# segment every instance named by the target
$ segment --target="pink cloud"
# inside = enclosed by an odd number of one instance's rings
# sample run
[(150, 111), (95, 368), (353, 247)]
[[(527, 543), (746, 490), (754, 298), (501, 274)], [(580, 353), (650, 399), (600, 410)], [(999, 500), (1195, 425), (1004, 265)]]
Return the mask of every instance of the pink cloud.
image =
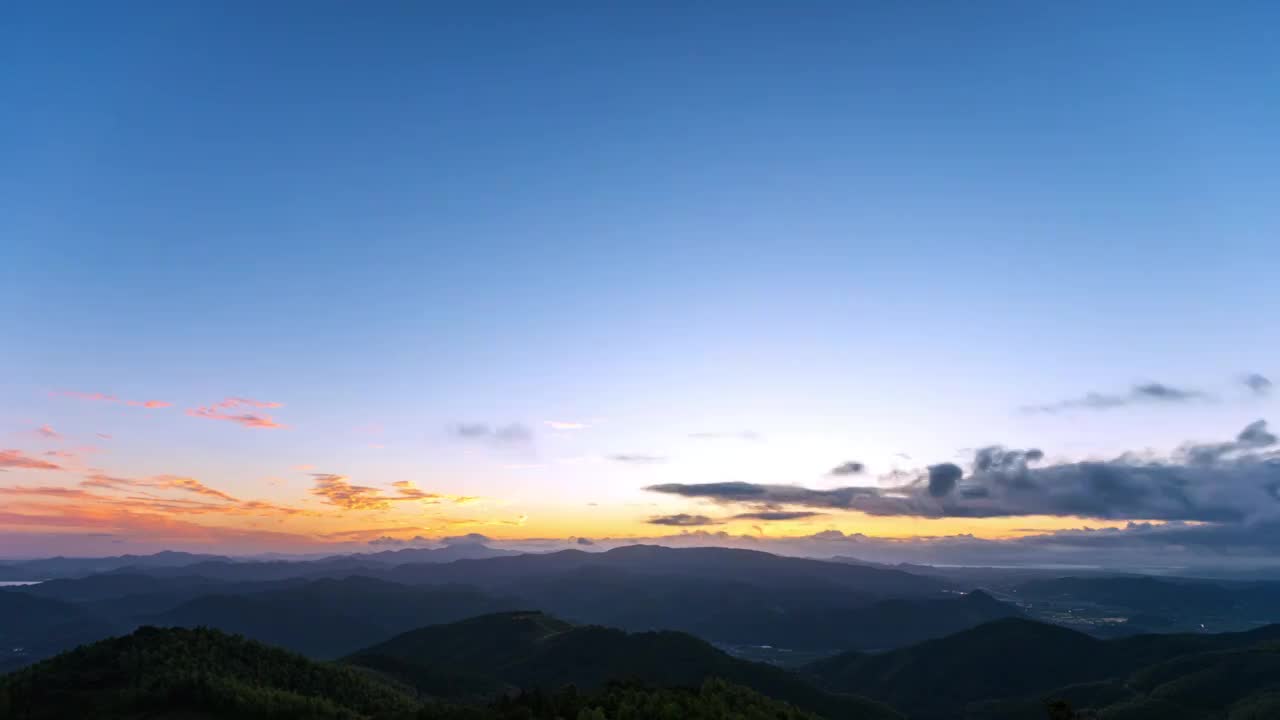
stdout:
[(216, 407), (225, 408), (232, 408), (244, 406), (253, 407), (263, 409), (271, 409), (283, 407), (283, 404), (278, 402), (268, 402), (245, 398), (228, 398), (216, 404)]
[(21, 450), (11, 449), (7, 450), (0, 450), (0, 469), (9, 468), (41, 470), (63, 470), (61, 466), (54, 463), (25, 455)]
[(118, 401), (116, 397), (109, 394), (98, 392), (83, 392), (62, 390), (51, 393), (53, 395), (60, 395), (85, 400), (94, 401), (113, 402)]
[(156, 400), (122, 400), (113, 395), (99, 392), (56, 391), (49, 394), (71, 397), (84, 400), (106, 402), (121, 402), (130, 406), (154, 409), (170, 407), (172, 403)]
[(248, 428), (267, 429), (277, 429), (288, 427), (277, 422), (270, 415), (247, 412), (243, 413), (233, 413), (224, 411), (242, 407), (265, 408), (276, 408), (283, 407), (282, 403), (261, 401), (244, 398), (228, 398), (206, 407), (200, 407), (187, 410), (188, 415), (195, 417), (232, 422)]
[(35, 430), (36, 433), (46, 438), (55, 439), (59, 439), (63, 436), (59, 433), (48, 424), (44, 424)]

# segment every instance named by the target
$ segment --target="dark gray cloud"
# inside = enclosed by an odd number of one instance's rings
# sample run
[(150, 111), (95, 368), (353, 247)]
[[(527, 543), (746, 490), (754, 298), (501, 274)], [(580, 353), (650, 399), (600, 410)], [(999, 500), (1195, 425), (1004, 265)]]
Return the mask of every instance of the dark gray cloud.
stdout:
[(845, 476), (861, 474), (865, 471), (865, 464), (855, 461), (849, 461), (837, 466), (828, 472), (834, 476)]
[(1026, 412), (1053, 413), (1079, 409), (1102, 410), (1138, 404), (1174, 404), (1208, 399), (1209, 395), (1199, 390), (1180, 388), (1157, 382), (1136, 384), (1125, 393), (1106, 393), (1090, 392), (1082, 397), (1044, 404), (1028, 406), (1023, 408)]
[(937, 498), (944, 497), (952, 492), (963, 475), (963, 469), (953, 463), (944, 463), (928, 466), (928, 495)]
[(577, 544), (583, 546), (591, 546), (595, 545), (594, 541), (588, 538), (584, 537), (578, 537), (573, 541)]
[(661, 456), (642, 454), (614, 454), (607, 457), (616, 462), (631, 464), (658, 464), (666, 462), (666, 458)]
[(751, 512), (740, 513), (733, 516), (733, 519), (753, 519), (767, 521), (780, 521), (800, 519), (823, 516), (825, 514), (813, 511), (798, 511), (767, 510)]
[(646, 522), (655, 525), (683, 527), (691, 527), (712, 525), (719, 524), (719, 521), (704, 515), (700, 515), (680, 513), (672, 515), (650, 517)]
[(1245, 386), (1252, 392), (1257, 395), (1266, 395), (1271, 391), (1273, 384), (1271, 380), (1260, 374), (1256, 373), (1252, 373), (1245, 376), (1242, 381)]
[(1062, 463), (1032, 468), (1045, 457), (1039, 449), (1023, 450), (992, 446), (976, 450), (968, 477), (958, 465), (947, 463), (931, 466), (912, 482), (886, 487), (853, 486), (830, 489), (738, 482), (691, 484), (674, 483), (649, 486), (649, 491), (768, 511), (803, 509), (841, 509), (886, 516), (948, 517), (1069, 516), (1118, 520), (1155, 520), (1235, 523), (1268, 511), (1280, 511), (1273, 489), (1280, 486), (1280, 455), (1271, 450), (1278, 442), (1262, 420), (1243, 429), (1232, 442), (1186, 446), (1169, 459), (1143, 460), (1130, 453), (1112, 460)]
[(512, 423), (501, 426), (492, 426), (486, 423), (460, 423), (453, 427), (453, 433), (458, 437), (473, 440), (482, 440), (501, 445), (520, 445), (529, 443), (532, 439), (532, 433), (527, 426), (519, 423)]
[(1277, 444), (1277, 436), (1268, 430), (1266, 421), (1258, 420), (1248, 425), (1237, 435), (1235, 440), (1227, 442), (1184, 446), (1183, 452), (1189, 461), (1195, 464), (1204, 465), (1216, 463), (1224, 458), (1255, 450), (1266, 448)]

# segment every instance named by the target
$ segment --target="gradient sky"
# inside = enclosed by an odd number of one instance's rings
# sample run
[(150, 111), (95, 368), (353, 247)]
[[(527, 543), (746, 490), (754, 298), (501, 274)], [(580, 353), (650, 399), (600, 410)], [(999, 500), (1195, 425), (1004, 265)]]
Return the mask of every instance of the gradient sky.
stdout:
[[(1277, 374), (1280, 172), (1280, 13), (1272, 3), (696, 3), (71, 3), (0, 8), (0, 439), (0, 556), (158, 549), (301, 550), (477, 532), (496, 538), (644, 537), (702, 530), (773, 537), (833, 531), (895, 537), (973, 534), (983, 538), (1194, 517), (1007, 513), (989, 519), (783, 504), (762, 508), (645, 487), (733, 482), (810, 488), (919, 486), (929, 464), (969, 464), (977, 447), (1042, 448), (1050, 465), (1228, 439), (1274, 407), (1267, 387), (1243, 378)], [(732, 519), (733, 514), (820, 511), (794, 520)], [(857, 476), (828, 474), (848, 460), (868, 466)], [(1173, 394), (1133, 389), (1157, 381)]]

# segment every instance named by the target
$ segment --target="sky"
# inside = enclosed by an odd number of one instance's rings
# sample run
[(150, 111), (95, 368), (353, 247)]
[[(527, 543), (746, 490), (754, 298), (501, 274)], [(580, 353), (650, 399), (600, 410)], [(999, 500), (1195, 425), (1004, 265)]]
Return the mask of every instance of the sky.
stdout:
[(1270, 429), (1280, 333), (1276, 328), (1280, 94), (1275, 5), (1179, 3), (578, 3), (115, 2), (10, 5), (0, 16), (0, 556), (99, 555), (174, 549), (243, 553), (376, 549), (477, 533), (499, 542), (703, 542), (913, 559), (1096, 560), (1128, 554), (1134, 563), (1263, 562), (1280, 546), (1280, 470)]

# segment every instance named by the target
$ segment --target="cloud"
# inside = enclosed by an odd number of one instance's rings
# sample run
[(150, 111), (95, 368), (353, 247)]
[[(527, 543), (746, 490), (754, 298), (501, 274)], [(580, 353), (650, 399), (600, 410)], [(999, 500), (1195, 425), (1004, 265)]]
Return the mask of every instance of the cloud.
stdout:
[(112, 439), (112, 435), (107, 433), (103, 433), (99, 432), (100, 433), (96, 433), (97, 437), (104, 439)]
[(311, 473), (316, 482), (311, 494), (324, 498), (327, 503), (352, 510), (385, 510), (390, 508), (393, 502), (415, 501), (427, 504), (436, 504), (446, 502), (457, 504), (467, 504), (480, 499), (473, 496), (457, 496), (426, 492), (420, 489), (411, 481), (398, 481), (391, 484), (396, 494), (386, 494), (378, 488), (351, 484), (346, 476), (328, 473)]
[(55, 391), (51, 394), (91, 401), (112, 402), (118, 401), (116, 397), (109, 394), (97, 392), (83, 392), (64, 390), (59, 391)]
[(453, 429), (453, 433), (458, 437), (471, 440), (484, 440), (494, 444), (511, 446), (528, 444), (532, 439), (532, 432), (525, 426), (518, 423), (512, 423), (502, 426), (493, 427), (485, 423), (459, 423)]
[(865, 471), (865, 467), (863, 463), (854, 461), (848, 461), (830, 470), (828, 474), (835, 476), (845, 476), (861, 474)]
[(825, 515), (822, 513), (811, 511), (756, 511), (754, 512), (740, 513), (733, 516), (733, 519), (751, 519), (767, 521), (784, 521), (810, 518)]
[(227, 398), (210, 406), (187, 409), (186, 414), (195, 417), (232, 422), (247, 428), (260, 429), (278, 429), (288, 427), (275, 421), (270, 415), (251, 412), (228, 412), (241, 408), (249, 407), (261, 409), (282, 408), (282, 403), (261, 401), (245, 398)]
[(574, 431), (586, 429), (591, 425), (582, 422), (560, 421), (545, 421), (545, 424), (553, 430), (562, 431)]
[(11, 468), (16, 469), (39, 470), (63, 470), (60, 465), (26, 455), (21, 450), (13, 449), (0, 450), (0, 471)]
[(1256, 373), (1252, 373), (1245, 376), (1242, 381), (1247, 388), (1256, 395), (1266, 395), (1270, 393), (1273, 384), (1271, 380), (1260, 374)]
[(439, 540), (446, 546), (469, 545), (480, 544), (487, 544), (493, 542), (493, 539), (480, 533), (468, 533), (463, 535), (443, 537)]
[(430, 538), (419, 535), (406, 539), (401, 539), (386, 535), (382, 535), (367, 542), (368, 545), (375, 547), (394, 547), (425, 546), (432, 545), (435, 541)]
[(641, 465), (646, 464), (658, 464), (666, 462), (666, 458), (662, 456), (639, 454), (616, 454), (608, 456), (608, 459), (621, 463)]
[(35, 432), (43, 437), (51, 439), (59, 439), (63, 436), (55, 430), (48, 424), (44, 424), (35, 430)]
[(315, 486), (310, 493), (322, 497), (330, 504), (348, 509), (365, 510), (381, 510), (390, 508), (389, 500), (382, 496), (381, 491), (373, 487), (352, 485), (347, 477), (335, 474), (314, 473)]
[(65, 459), (72, 459), (76, 458), (76, 453), (71, 451), (63, 450), (50, 450), (43, 453), (44, 456), (49, 457), (55, 457)]
[(577, 537), (573, 542), (581, 546), (591, 546), (595, 545), (594, 541), (588, 538), (584, 537)]
[(172, 403), (156, 400), (147, 400), (143, 401), (133, 400), (122, 400), (114, 395), (98, 392), (64, 391), (53, 391), (50, 395), (57, 395), (71, 397), (83, 400), (114, 403), (120, 402), (126, 405), (148, 409), (157, 409), (171, 407)]
[(681, 513), (677, 514), (651, 517), (645, 521), (649, 524), (667, 526), (685, 527), (702, 526), (719, 524), (719, 521), (704, 515), (698, 515)]
[(232, 503), (240, 503), (239, 499), (219, 490), (210, 487), (191, 477), (172, 475), (160, 475), (145, 479), (139, 479), (111, 476), (100, 472), (90, 474), (79, 484), (83, 487), (93, 487), (109, 489), (134, 488), (144, 488), (158, 490), (177, 490), (201, 495)]
[(153, 479), (154, 487), (181, 490), (206, 496), (230, 502), (240, 502), (237, 498), (207, 486), (194, 478), (169, 475), (160, 475)]
[(1033, 468), (1045, 457), (1039, 449), (1020, 450), (994, 446), (976, 450), (968, 477), (958, 465), (947, 463), (931, 466), (913, 481), (889, 487), (853, 486), (831, 489), (738, 482), (691, 484), (674, 483), (649, 486), (648, 491), (767, 511), (791, 509), (840, 509), (882, 516), (945, 517), (999, 517), (1040, 515), (1125, 520), (1152, 520), (1231, 523), (1273, 512), (1280, 514), (1280, 455), (1273, 450), (1278, 441), (1262, 420), (1249, 425), (1231, 442), (1185, 446), (1169, 457), (1153, 460), (1128, 453), (1112, 460), (1068, 462)]
[(736, 439), (746, 441), (755, 441), (760, 439), (759, 434), (753, 431), (745, 430), (746, 431), (728, 432), (698, 432), (687, 434), (690, 439), (709, 440)]
[(1174, 404), (1205, 400), (1209, 398), (1207, 394), (1199, 390), (1180, 388), (1157, 382), (1150, 382), (1135, 385), (1124, 393), (1103, 393), (1091, 392), (1082, 397), (1045, 404), (1024, 407), (1023, 411), (1035, 413), (1054, 413), (1078, 409), (1103, 410), (1138, 404)]
[(942, 497), (951, 493), (963, 474), (963, 470), (958, 466), (952, 463), (943, 463), (928, 467), (928, 494), (934, 497)]

